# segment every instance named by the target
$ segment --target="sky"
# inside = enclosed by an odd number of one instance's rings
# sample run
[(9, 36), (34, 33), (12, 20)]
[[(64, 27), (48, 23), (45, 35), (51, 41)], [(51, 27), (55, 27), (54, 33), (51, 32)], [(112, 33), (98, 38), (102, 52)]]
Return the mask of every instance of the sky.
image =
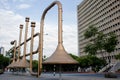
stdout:
[[(19, 25), (22, 24), (24, 25), (22, 37), (22, 42), (24, 41), (24, 37), (25, 31), (24, 33), (25, 25), (25, 17), (29, 17), (31, 23), (32, 21), (36, 22), (35, 33), (40, 31), (40, 26), (39, 28), (41, 16), (43, 12), (54, 0), (0, 0), (0, 46), (1, 46), (5, 47), (5, 51), (9, 50), (13, 45), (10, 45), (10, 42), (14, 40), (19, 40)], [(77, 32), (77, 5), (81, 3), (83, 1), (81, 0), (58, 0), (62, 3), (63, 13), (63, 44), (66, 51), (75, 55), (78, 55), (78, 49)], [(58, 40), (58, 19), (58, 8), (59, 7), (55, 6), (54, 7), (50, 9), (46, 15), (45, 19), (44, 28), (44, 42), (43, 51), (43, 55), (45, 55), (48, 57), (54, 52), (57, 46)], [(34, 40), (34, 50), (36, 50), (38, 46), (38, 40), (37, 36)], [(31, 52), (30, 51), (29, 46), (30, 48), (30, 42), (28, 42), (27, 45), (27, 53)], [(28, 33), (28, 37), (30, 37), (31, 33), (31, 29), (29, 26)], [(21, 49), (23, 52), (23, 45)], [(36, 58), (37, 56), (33, 57)], [(29, 25), (30, 27), (30, 22)], [(49, 35), (46, 35), (47, 34)]]

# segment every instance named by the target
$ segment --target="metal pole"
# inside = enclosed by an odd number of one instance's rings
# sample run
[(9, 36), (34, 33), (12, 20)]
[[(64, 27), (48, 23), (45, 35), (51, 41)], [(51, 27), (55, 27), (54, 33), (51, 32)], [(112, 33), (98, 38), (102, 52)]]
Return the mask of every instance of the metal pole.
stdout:
[(31, 33), (31, 39), (30, 52), (30, 70), (32, 73), (32, 64), (33, 54), (32, 56), (33, 49), (33, 45), (34, 39), (33, 38), (35, 25), (35, 22), (31, 22), (31, 28), (32, 26)]
[(62, 74), (61, 69), (61, 63), (59, 66), (59, 80), (62, 80), (62, 75), (61, 72)]
[(11, 42), (12, 46), (14, 43), (14, 51), (13, 58), (13, 62), (15, 62), (15, 58), (16, 54), (15, 56), (16, 52), (16, 47), (17, 41), (15, 40)]
[(25, 20), (26, 24), (25, 34), (24, 43), (24, 52), (22, 53), (24, 53), (23, 57), (25, 58), (26, 50), (26, 46), (27, 46), (26, 42), (27, 38), (28, 28), (29, 18), (27, 16)]
[(21, 50), (20, 52), (21, 49), (21, 45), (20, 47), (21, 42), (22, 34), (23, 25), (21, 23), (20, 25), (20, 30), (19, 41), (18, 54), (18, 61), (20, 60), (20, 56)]

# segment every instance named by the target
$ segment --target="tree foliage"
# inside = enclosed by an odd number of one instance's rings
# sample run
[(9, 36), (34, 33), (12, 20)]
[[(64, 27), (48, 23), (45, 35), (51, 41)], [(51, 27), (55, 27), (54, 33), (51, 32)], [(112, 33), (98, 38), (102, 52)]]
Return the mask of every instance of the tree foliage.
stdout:
[[(13, 58), (14, 56), (14, 48), (13, 46), (10, 50), (6, 51), (6, 56), (10, 57), (8, 58)], [(18, 50), (16, 49), (15, 57), (18, 57)]]
[(88, 55), (86, 56), (80, 57), (79, 59), (79, 63), (81, 68), (87, 68), (92, 67), (93, 71), (95, 71), (95, 72), (99, 70), (100, 68), (101, 70), (101, 66), (102, 68), (105, 64), (106, 66), (106, 61), (102, 59), (95, 57), (97, 56)]
[(115, 50), (116, 44), (117, 46), (117, 40), (118, 42), (117, 37), (114, 33), (109, 33), (109, 35), (107, 34), (103, 34), (103, 32), (99, 32), (96, 26), (95, 28), (93, 24), (91, 27), (90, 25), (84, 34), (84, 36), (86, 39), (90, 38), (91, 40), (90, 39), (91, 42), (87, 44), (84, 48), (84, 51), (89, 54), (94, 55), (98, 52), (96, 51), (101, 51), (102, 54), (102, 50), (104, 50), (109, 53), (110, 53)]
[(96, 43), (97, 47), (98, 50), (102, 50), (104, 46), (105, 40), (105, 36), (102, 32), (98, 32), (97, 36), (95, 40), (95, 45)]
[(0, 55), (0, 68), (4, 69), (7, 65), (8, 67), (9, 61), (10, 59), (6, 57), (4, 57), (1, 53)]
[(115, 59), (120, 60), (120, 53), (116, 55), (115, 54)]
[(34, 72), (37, 72), (38, 70), (38, 60), (33, 60), (32, 64), (33, 66), (33, 68), (32, 68)]
[(79, 60), (79, 57), (70, 53), (69, 55), (74, 59), (77, 61)]
[(103, 59), (101, 59), (93, 55), (88, 55), (80, 57), (76, 56), (77, 55), (70, 54), (71, 57), (79, 62), (79, 66), (82, 68), (86, 69), (87, 68), (92, 67), (93, 71), (95, 71), (95, 72), (99, 70), (100, 69), (102, 69), (100, 68), (106, 65), (106, 61)]
[(98, 31), (99, 30), (95, 27), (93, 26), (95, 25), (90, 25), (92, 26), (89, 26), (88, 30), (87, 28), (84, 34), (85, 38), (89, 38), (93, 36), (95, 36)]
[(97, 46), (92, 43), (88, 43), (85, 47), (84, 49), (86, 50), (83, 50), (87, 53), (89, 53), (91, 55), (95, 55), (97, 51)]
[[(111, 33), (111, 34), (107, 36), (105, 41), (104, 48), (106, 51), (110, 53), (115, 50), (118, 40), (117, 41), (117, 36), (115, 34)], [(108, 46), (109, 46), (109, 47), (108, 48)]]

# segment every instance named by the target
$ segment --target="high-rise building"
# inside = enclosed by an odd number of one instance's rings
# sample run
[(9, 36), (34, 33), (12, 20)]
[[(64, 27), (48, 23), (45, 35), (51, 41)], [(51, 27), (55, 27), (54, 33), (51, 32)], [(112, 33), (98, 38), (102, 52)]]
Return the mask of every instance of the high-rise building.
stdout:
[[(86, 29), (91, 25), (95, 25), (98, 29), (98, 30), (103, 32), (104, 34), (108, 34), (109, 32), (113, 32), (117, 35), (118, 43), (114, 52), (113, 51), (110, 55), (110, 57), (107, 52), (103, 51), (104, 57), (107, 61), (109, 57), (110, 58), (111, 58), (113, 62), (114, 60), (114, 55), (119, 54), (120, 52), (120, 0), (82, 0), (84, 1), (77, 6), (77, 10), (78, 26), (78, 45), (79, 51), (78, 51), (80, 56), (86, 55), (84, 51), (84, 48), (89, 41), (89, 39), (84, 39), (84, 35), (83, 35)], [(102, 57), (100, 52), (98, 52), (97, 55), (98, 57)], [(109, 45), (108, 46), (109, 48)]]
[(4, 56), (4, 47), (0, 47), (0, 54), (3, 54)]

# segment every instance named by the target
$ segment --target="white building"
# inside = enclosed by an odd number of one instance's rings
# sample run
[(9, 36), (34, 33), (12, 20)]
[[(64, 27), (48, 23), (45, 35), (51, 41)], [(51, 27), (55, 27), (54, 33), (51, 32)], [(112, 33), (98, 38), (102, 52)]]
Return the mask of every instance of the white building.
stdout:
[[(86, 55), (84, 51), (84, 48), (89, 41), (88, 39), (84, 39), (84, 36), (83, 35), (85, 31), (88, 27), (89, 26), (93, 24), (97, 27), (100, 32), (101, 30), (104, 34), (108, 34), (109, 32), (113, 32), (117, 35), (118, 41), (118, 43), (115, 51), (111, 53), (111, 56), (109, 56), (107, 52), (103, 51), (104, 55), (104, 57), (107, 61), (109, 57), (110, 59), (111, 57), (112, 61), (116, 60), (114, 59), (114, 55), (115, 55), (120, 53), (120, 0), (82, 0), (84, 1), (77, 6), (77, 10), (78, 26), (78, 45), (79, 55), (82, 56)], [(100, 52), (99, 54), (98, 52), (97, 56), (100, 57), (102, 57)], [(109, 48), (109, 45), (108, 46)]]

